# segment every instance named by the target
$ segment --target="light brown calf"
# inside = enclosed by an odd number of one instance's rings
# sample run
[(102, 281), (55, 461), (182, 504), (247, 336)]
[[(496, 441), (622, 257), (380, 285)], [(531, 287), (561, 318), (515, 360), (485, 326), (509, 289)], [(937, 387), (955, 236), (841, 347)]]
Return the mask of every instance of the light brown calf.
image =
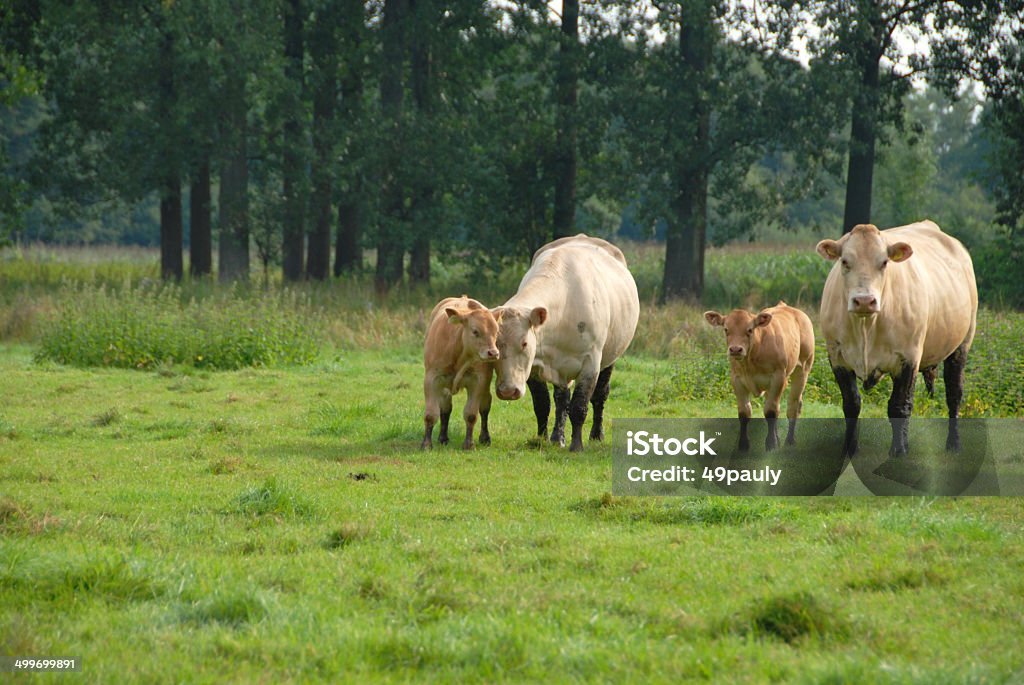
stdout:
[(473, 432), (478, 412), (481, 417), (480, 444), (489, 445), (488, 418), (491, 403), (490, 384), (495, 362), (499, 355), (496, 344), (501, 311), (493, 313), (476, 300), (463, 296), (459, 298), (447, 298), (438, 303), (432, 311), (424, 345), (424, 359), (425, 433), (421, 445), (423, 449), (431, 448), (433, 427), (440, 417), (441, 425), (438, 441), (442, 444), (448, 444), (448, 426), (451, 413), (453, 395), (466, 388), (469, 395), (463, 413), (466, 424), (466, 436), (462, 448), (470, 450), (473, 446)]
[(805, 313), (780, 301), (775, 307), (765, 309), (756, 315), (745, 310), (737, 309), (724, 316), (714, 311), (705, 312), (704, 317), (711, 325), (724, 327), (731, 369), (731, 380), (737, 402), (740, 425), (740, 449), (749, 449), (747, 425), (751, 417), (750, 397), (765, 394), (764, 413), (768, 426), (765, 449), (771, 450), (778, 446), (777, 421), (782, 395), (788, 380), (792, 381), (787, 407), (788, 429), (786, 444), (795, 443), (795, 427), (802, 408), (802, 394), (814, 362), (814, 337), (812, 323)]

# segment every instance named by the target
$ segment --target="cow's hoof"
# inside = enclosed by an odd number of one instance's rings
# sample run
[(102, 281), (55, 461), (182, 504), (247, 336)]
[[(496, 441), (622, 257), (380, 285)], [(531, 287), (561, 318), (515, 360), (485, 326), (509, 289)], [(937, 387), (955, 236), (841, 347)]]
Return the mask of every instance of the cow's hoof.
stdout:
[(462, 450), (468, 451), (472, 450), (474, 446), (472, 441), (465, 441), (462, 446)]
[(738, 451), (745, 452), (750, 450), (750, 444), (748, 440), (741, 440), (738, 445)]
[(551, 443), (556, 444), (561, 447), (565, 447), (565, 442), (564, 435), (552, 433), (550, 440)]
[(438, 443), (442, 445), (448, 445), (449, 443), (449, 438), (446, 436), (442, 436), (438, 438)]
[(478, 441), (480, 445), (485, 446), (489, 446), (491, 443), (491, 439), (489, 435), (481, 435)]
[(432, 449), (432, 442), (428, 440), (423, 440), (425, 441), (421, 442), (421, 447), (420, 445), (421, 450), (427, 450)]
[(569, 450), (571, 452), (579, 452), (583, 451), (583, 444), (581, 440), (577, 441), (578, 440), (573, 440), (570, 445)]
[(595, 441), (604, 441), (604, 435), (603, 430), (596, 432), (592, 430), (590, 434), (590, 440)]
[(790, 446), (792, 446), (796, 444), (795, 437), (791, 436), (788, 436), (785, 442), (785, 445)]

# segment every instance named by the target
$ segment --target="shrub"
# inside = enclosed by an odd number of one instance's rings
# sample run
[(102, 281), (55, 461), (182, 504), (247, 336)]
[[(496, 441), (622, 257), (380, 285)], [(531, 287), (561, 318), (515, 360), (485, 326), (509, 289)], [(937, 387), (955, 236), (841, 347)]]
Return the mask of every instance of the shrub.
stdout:
[(178, 364), (219, 370), (255, 366), (299, 365), (311, 363), (317, 356), (322, 335), (320, 321), (306, 300), (287, 290), (265, 295), (258, 293), (247, 294), (235, 289), (215, 293), (204, 299), (184, 299), (178, 286), (127, 286), (115, 293), (103, 286), (66, 286), (60, 294), (55, 313), (43, 327), (37, 359), (78, 366), (109, 366), (127, 368), (149, 369), (161, 364)]

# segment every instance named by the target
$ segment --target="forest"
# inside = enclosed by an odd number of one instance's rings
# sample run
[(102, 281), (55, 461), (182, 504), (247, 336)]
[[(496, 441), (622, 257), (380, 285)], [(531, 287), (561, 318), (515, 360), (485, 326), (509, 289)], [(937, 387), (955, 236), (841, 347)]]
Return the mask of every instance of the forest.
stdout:
[(706, 246), (835, 236), (861, 222), (887, 227), (930, 217), (972, 249), (991, 302), (1021, 304), (1020, 231), (1024, 214), (1024, 75), (1021, 0), (951, 2), (938, 0), (598, 2), (382, 0), (171, 0), (74, 2), (13, 0), (0, 9), (0, 240), (11, 243), (160, 245), (160, 272), (166, 280), (214, 274), (226, 282), (272, 271), (287, 282), (356, 273), (371, 277), (378, 292), (429, 281), (437, 263), (469, 263), (483, 276), (524, 258), (549, 239), (582, 231), (611, 239), (663, 240), (665, 260), (658, 298), (701, 299)]

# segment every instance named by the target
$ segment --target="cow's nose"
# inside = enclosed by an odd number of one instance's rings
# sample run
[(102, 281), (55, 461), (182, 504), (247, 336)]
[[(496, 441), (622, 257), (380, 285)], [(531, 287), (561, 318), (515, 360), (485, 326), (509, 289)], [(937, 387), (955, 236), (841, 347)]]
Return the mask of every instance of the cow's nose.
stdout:
[(733, 356), (740, 356), (743, 352), (743, 348), (740, 346), (729, 346), (729, 354)]
[(489, 359), (496, 360), (499, 358), (499, 351), (495, 348), (487, 350), (486, 354)]
[(852, 308), (855, 312), (864, 313), (868, 313), (877, 312), (879, 308), (877, 298), (873, 295), (852, 296)]
[(496, 389), (496, 392), (499, 398), (503, 400), (518, 400), (522, 395), (522, 391), (518, 388), (513, 386), (511, 388), (499, 385)]

